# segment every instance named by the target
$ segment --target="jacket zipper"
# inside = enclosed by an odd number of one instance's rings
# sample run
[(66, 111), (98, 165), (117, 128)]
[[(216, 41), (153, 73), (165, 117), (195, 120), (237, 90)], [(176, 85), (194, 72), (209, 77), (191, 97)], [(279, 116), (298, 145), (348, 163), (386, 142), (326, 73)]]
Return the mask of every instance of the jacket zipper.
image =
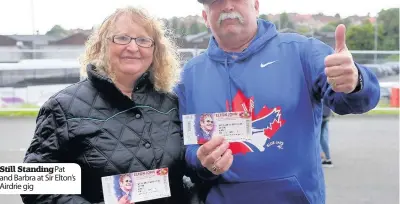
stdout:
[(226, 57), (225, 62), (225, 68), (227, 71), (228, 75), (228, 79), (229, 93), (229, 105), (228, 103), (229, 110), (227, 111), (232, 112), (233, 99), (232, 92), (232, 86), (230, 72), (228, 64), (228, 57)]

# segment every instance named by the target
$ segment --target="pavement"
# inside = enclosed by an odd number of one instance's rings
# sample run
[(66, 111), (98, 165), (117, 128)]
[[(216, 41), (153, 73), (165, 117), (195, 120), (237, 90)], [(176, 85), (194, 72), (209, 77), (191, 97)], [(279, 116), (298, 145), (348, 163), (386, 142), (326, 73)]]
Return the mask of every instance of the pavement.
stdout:
[[(332, 119), (329, 125), (330, 131), (331, 155), (334, 163), (334, 167), (325, 169), (325, 174), (327, 193), (327, 204), (399, 204), (399, 116), (339, 116)], [(4, 163), (11, 162), (21, 162), (25, 152), (31, 141), (35, 127), (35, 118), (0, 118), (0, 136), (2, 141), (0, 144), (0, 162)], [(19, 195), (0, 195), (0, 202), (7, 204), (18, 204), (22, 203)]]

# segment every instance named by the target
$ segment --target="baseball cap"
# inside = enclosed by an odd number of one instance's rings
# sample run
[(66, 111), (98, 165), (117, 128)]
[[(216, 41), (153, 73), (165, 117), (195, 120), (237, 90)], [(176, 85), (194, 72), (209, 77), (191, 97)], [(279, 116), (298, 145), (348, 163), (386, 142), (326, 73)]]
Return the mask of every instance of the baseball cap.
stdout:
[(200, 3), (205, 4), (209, 4), (215, 1), (216, 0), (196, 0)]

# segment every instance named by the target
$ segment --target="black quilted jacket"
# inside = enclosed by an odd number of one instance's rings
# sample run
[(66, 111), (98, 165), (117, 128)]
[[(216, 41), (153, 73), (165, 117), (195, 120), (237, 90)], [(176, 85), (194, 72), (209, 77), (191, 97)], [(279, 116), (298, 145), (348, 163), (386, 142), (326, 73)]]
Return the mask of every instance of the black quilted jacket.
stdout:
[(94, 71), (94, 67), (88, 65), (88, 78), (82, 81), (70, 86), (51, 97), (42, 107), (37, 118), (37, 127), (33, 139), (24, 159), (26, 163), (70, 162), (80, 164), (82, 171), (82, 195), (21, 195), (23, 203), (54, 203), (79, 204), (100, 203), (104, 202), (102, 192), (101, 177), (118, 174), (148, 170), (164, 167), (169, 167), (169, 179), (172, 197), (142, 203), (160, 204), (165, 203), (186, 203), (182, 179), (184, 170), (184, 149), (177, 107), (177, 100), (172, 96), (155, 92), (147, 72), (138, 80), (135, 86), (132, 100), (122, 94), (114, 85), (111, 80)]

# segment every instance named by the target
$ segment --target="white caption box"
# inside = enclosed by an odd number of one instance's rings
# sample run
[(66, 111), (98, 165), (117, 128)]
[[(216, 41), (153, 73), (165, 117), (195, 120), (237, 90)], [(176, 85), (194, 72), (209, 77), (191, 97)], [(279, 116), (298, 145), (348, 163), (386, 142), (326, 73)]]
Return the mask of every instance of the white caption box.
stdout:
[[(79, 165), (66, 163), (0, 163), (0, 194), (81, 194), (81, 169)], [(58, 188), (54, 186), (62, 186), (62, 188)]]
[(252, 134), (252, 122), (250, 114), (243, 112), (224, 112), (220, 113), (207, 113), (199, 114), (183, 115), (182, 120), (183, 125), (184, 143), (185, 145), (194, 144), (202, 144), (208, 141), (214, 136), (220, 136), (224, 137), (229, 142), (250, 141)]
[(166, 168), (152, 170), (139, 172), (116, 175), (102, 177), (102, 181), (103, 195), (105, 204), (118, 204), (119, 200), (124, 199), (130, 202), (138, 202), (168, 197), (171, 196), (169, 183), (168, 176), (168, 169)]

